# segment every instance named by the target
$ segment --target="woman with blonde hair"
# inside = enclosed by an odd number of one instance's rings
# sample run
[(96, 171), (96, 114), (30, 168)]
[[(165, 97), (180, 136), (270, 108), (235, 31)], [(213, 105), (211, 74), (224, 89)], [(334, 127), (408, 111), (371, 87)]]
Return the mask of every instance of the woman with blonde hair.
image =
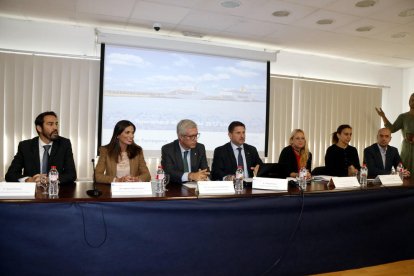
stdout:
[(284, 148), (281, 153), (279, 159), (279, 163), (285, 165), (290, 177), (299, 177), (299, 170), (304, 167), (308, 170), (307, 178), (311, 177), (310, 173), (311, 169), (312, 161), (312, 155), (309, 151), (304, 131), (300, 129), (296, 129), (292, 131), (289, 141), (290, 145)]

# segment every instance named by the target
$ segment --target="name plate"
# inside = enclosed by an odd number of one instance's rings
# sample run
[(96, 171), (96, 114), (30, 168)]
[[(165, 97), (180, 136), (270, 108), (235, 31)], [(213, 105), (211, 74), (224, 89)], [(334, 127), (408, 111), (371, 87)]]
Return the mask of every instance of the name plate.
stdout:
[(403, 184), (403, 182), (399, 175), (378, 175), (377, 177), (381, 182), (382, 185), (387, 186), (399, 186)]
[(360, 187), (360, 185), (357, 178), (354, 176), (350, 176), (352, 177), (332, 177), (332, 181), (335, 186), (335, 188), (339, 189), (344, 188), (353, 188)]
[(0, 198), (35, 198), (36, 187), (36, 183), (34, 182), (1, 182), (0, 185)]
[(151, 182), (112, 182), (111, 185), (111, 190), (112, 196), (133, 196), (152, 195), (152, 193)]
[(235, 193), (233, 181), (198, 181), (197, 184), (198, 191), (200, 195), (206, 195), (229, 194), (233, 194)]
[(254, 177), (253, 179), (252, 188), (255, 189), (275, 190), (280, 191), (287, 191), (288, 187), (288, 180), (286, 179), (270, 178), (258, 177)]

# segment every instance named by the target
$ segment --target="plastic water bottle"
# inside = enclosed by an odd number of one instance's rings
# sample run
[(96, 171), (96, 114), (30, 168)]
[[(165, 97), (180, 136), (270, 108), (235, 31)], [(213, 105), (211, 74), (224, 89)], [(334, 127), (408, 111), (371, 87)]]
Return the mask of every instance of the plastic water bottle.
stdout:
[(298, 182), (299, 186), (302, 190), (306, 190), (306, 183), (307, 169), (304, 167), (302, 167), (299, 172), (299, 177)]
[(57, 196), (59, 192), (59, 173), (55, 166), (51, 166), (51, 168), (48, 175), (49, 179), (49, 196)]
[(404, 177), (403, 173), (404, 171), (404, 169), (403, 164), (400, 162), (397, 167), (397, 172), (398, 174), (401, 179), (402, 181)]
[(396, 175), (397, 173), (394, 167), (395, 166), (392, 166), (391, 173), (391, 175)]
[(164, 180), (165, 174), (163, 169), (161, 165), (159, 165), (156, 174), (156, 181), (155, 192), (159, 193), (163, 193), (164, 191)]
[(243, 191), (243, 184), (244, 174), (243, 167), (239, 165), (235, 173), (234, 187), (236, 192), (240, 192)]
[(365, 165), (367, 164), (363, 164), (363, 165), (360, 170), (360, 176), (359, 180), (362, 188), (368, 187), (367, 186), (368, 170), (367, 166)]

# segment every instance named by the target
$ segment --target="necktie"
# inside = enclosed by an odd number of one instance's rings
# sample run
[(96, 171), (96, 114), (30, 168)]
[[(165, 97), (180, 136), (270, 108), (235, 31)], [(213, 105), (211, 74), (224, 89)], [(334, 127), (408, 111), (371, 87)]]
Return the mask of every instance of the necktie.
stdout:
[(52, 145), (44, 145), (43, 148), (44, 148), (44, 152), (42, 160), (42, 174), (47, 174), (48, 170), (48, 166), (49, 152), (48, 152), (51, 146)]
[(243, 160), (241, 152), (242, 148), (240, 147), (237, 148), (238, 152), (237, 165), (239, 166), (243, 166), (241, 167), (244, 168)]
[(184, 153), (184, 157), (183, 161), (184, 165), (184, 172), (189, 172), (189, 168), (187, 159), (188, 151), (185, 151)]

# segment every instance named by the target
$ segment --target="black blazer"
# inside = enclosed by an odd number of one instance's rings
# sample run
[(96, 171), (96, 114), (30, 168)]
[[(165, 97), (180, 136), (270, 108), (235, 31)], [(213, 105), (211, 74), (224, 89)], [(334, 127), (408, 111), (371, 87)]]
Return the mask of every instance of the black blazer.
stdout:
[[(278, 162), (281, 164), (284, 164), (287, 170), (288, 174), (289, 177), (291, 175), (289, 174), (293, 172), (298, 173), (299, 171), (296, 156), (294, 152), (294, 150), (292, 146), (287, 146), (281, 151)], [(309, 154), (308, 159), (306, 164), (306, 168), (310, 173), (311, 171), (312, 159), (312, 155), (309, 151)]]
[[(23, 141), (19, 143), (17, 152), (5, 176), (6, 181), (13, 182), (17, 182), (19, 178), (28, 177), (32, 177), (32, 176), (40, 173), (39, 141), (39, 137), (37, 137), (32, 139)], [(71, 183), (75, 181), (77, 177), (71, 144), (70, 140), (60, 136), (58, 139), (54, 140), (49, 159), (49, 166), (55, 166), (59, 172), (59, 177), (60, 183)]]
[[(224, 145), (216, 148), (214, 152), (211, 175), (212, 180), (223, 180), (223, 177), (230, 175), (234, 175), (237, 168), (237, 161), (234, 154), (230, 141)], [(247, 144), (243, 144), (245, 154), (248, 173), (249, 177), (253, 177), (253, 171), (250, 167), (254, 167), (259, 164), (259, 165), (263, 164), (255, 147)]]
[(385, 169), (383, 164), (381, 154), (377, 143), (376, 143), (364, 149), (364, 162), (367, 166), (369, 176), (377, 177), (375, 176), (380, 175), (390, 174), (392, 167), (397, 167), (401, 160), (399, 153), (397, 148), (391, 146), (387, 146), (385, 165)]
[[(164, 171), (170, 175), (170, 183), (182, 183), (181, 179), (184, 172), (184, 168), (183, 159), (178, 139), (172, 142), (163, 146), (161, 150), (161, 164), (163, 167)], [(202, 143), (197, 143), (195, 148), (190, 150), (191, 168), (191, 172), (196, 172), (200, 169), (209, 169), (206, 156), (205, 147)]]

